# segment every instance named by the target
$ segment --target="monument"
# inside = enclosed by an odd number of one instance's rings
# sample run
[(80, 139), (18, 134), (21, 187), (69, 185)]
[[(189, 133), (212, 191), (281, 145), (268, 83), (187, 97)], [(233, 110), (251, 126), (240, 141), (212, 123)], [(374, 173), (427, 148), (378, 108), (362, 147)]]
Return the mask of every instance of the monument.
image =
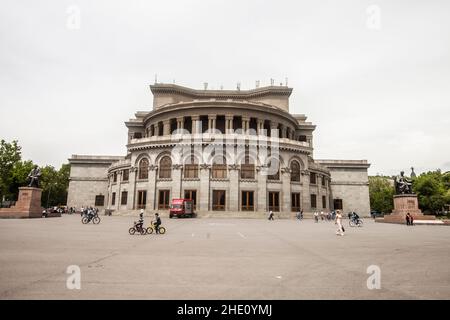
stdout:
[[(391, 214), (383, 216), (385, 218), (376, 219), (377, 222), (400, 223), (406, 223), (406, 214), (409, 213), (411, 214), (414, 220), (433, 220), (436, 218), (433, 216), (424, 216), (422, 212), (419, 208), (417, 195), (413, 193), (412, 184), (413, 186), (413, 180), (409, 178), (404, 175), (404, 171), (401, 171), (399, 175), (394, 179), (395, 195), (393, 196), (394, 208)], [(411, 177), (415, 177), (414, 168), (410, 168), (412, 169)]]
[(41, 172), (37, 165), (35, 166), (28, 175), (29, 183), (28, 187), (20, 187), (18, 200), (14, 206), (7, 208), (0, 209), (0, 218), (41, 218), (43, 214), (43, 208), (41, 207), (41, 203), (42, 189), (39, 188), (39, 183)]

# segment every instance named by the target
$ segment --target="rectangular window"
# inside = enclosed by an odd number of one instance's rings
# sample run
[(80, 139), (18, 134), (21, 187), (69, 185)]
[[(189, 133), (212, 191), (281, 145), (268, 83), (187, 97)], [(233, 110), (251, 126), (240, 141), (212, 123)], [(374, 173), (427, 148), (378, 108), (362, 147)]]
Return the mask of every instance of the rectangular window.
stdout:
[(115, 171), (113, 174), (113, 182), (116, 183), (117, 183), (117, 174)]
[(160, 190), (159, 193), (158, 209), (165, 210), (169, 209), (170, 203), (170, 190)]
[(212, 169), (212, 178), (217, 179), (226, 179), (227, 177), (227, 165), (225, 164), (213, 164)]
[(199, 165), (197, 164), (187, 164), (185, 165), (184, 176), (186, 178), (198, 178), (198, 169)]
[(312, 173), (314, 172), (310, 173), (310, 184), (315, 184), (317, 183), (316, 178), (316, 173)]
[(241, 167), (241, 179), (255, 179), (255, 166), (252, 164), (242, 164)]
[(123, 170), (122, 179), (123, 182), (128, 182), (129, 180), (129, 170), (127, 169), (128, 170)]
[(127, 191), (123, 191), (121, 195), (121, 205), (127, 205), (128, 193)]
[(300, 193), (291, 193), (291, 211), (295, 212), (299, 212), (301, 210), (300, 201)]
[(197, 197), (196, 190), (185, 190), (184, 194), (184, 198), (192, 200), (194, 205), (194, 210), (196, 209)]
[(226, 194), (224, 190), (213, 190), (213, 200), (212, 209), (216, 211), (223, 211), (225, 210), (226, 200)]
[(322, 208), (326, 209), (327, 207), (327, 205), (326, 196), (322, 196)]
[(147, 191), (138, 191), (138, 199), (137, 208), (140, 209), (144, 209), (146, 208), (147, 196)]
[(98, 207), (102, 207), (104, 206), (105, 196), (103, 195), (99, 195), (95, 196), (95, 206)]
[(111, 202), (112, 206), (114, 206), (116, 201), (116, 194), (114, 191), (112, 194), (112, 201)]
[(279, 200), (279, 192), (269, 192), (269, 210), (271, 211), (278, 212), (280, 211)]
[(241, 210), (244, 211), (254, 211), (254, 192), (252, 191), (242, 191), (241, 204)]
[(325, 187), (326, 185), (326, 179), (323, 175), (321, 178), (321, 185)]
[(342, 210), (343, 208), (343, 200), (341, 199), (334, 199), (333, 204), (335, 210)]
[(311, 208), (317, 208), (317, 196), (315, 194), (311, 194)]

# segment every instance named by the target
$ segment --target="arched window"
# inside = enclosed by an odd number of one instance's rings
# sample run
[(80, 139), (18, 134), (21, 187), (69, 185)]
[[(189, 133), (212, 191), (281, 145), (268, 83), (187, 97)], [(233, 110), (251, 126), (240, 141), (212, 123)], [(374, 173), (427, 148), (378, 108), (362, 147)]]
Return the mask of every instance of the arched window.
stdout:
[(300, 166), (298, 162), (299, 161), (292, 161), (291, 164), (290, 168), (291, 172), (291, 181), (295, 181), (299, 182), (300, 180)]
[(279, 170), (280, 166), (280, 163), (278, 159), (276, 158), (272, 158), (268, 163), (268, 174), (267, 179), (270, 180), (280, 180)]
[(223, 157), (216, 157), (214, 160), (212, 167), (212, 178), (219, 179), (223, 179), (227, 178), (227, 170), (226, 159)]
[(241, 164), (241, 179), (255, 179), (255, 166), (251, 161), (250, 157), (245, 157), (245, 159), (244, 163)]
[(196, 157), (192, 156), (186, 161), (184, 168), (184, 178), (198, 178), (199, 165), (198, 164), (196, 160)]
[(149, 163), (148, 159), (145, 158), (141, 160), (139, 164), (138, 178), (142, 180), (148, 179), (148, 175)]
[(169, 156), (165, 156), (160, 160), (159, 171), (159, 178), (171, 178), (172, 166), (172, 161), (170, 157)]

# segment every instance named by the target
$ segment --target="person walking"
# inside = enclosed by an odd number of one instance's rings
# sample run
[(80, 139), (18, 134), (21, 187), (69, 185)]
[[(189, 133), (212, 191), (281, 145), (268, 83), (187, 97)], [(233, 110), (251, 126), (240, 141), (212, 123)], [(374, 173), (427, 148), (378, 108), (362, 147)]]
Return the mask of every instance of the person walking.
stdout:
[(270, 209), (269, 214), (268, 220), (274, 220), (274, 215), (272, 209), (271, 211)]
[(314, 213), (315, 224), (316, 223), (318, 223), (319, 219), (319, 214), (316, 210)]
[(342, 223), (342, 216), (339, 209), (338, 211), (337, 209), (335, 223), (338, 227), (337, 232), (336, 230), (336, 235), (344, 236), (345, 229), (343, 228)]
[(413, 224), (413, 219), (412, 215), (408, 212), (406, 215), (406, 222), (407, 226), (412, 226)]

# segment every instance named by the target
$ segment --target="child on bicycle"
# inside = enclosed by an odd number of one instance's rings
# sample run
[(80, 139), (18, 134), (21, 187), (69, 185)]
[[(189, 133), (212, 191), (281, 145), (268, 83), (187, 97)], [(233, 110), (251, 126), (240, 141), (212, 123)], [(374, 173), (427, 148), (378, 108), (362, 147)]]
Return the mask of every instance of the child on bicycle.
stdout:
[(155, 220), (154, 224), (155, 230), (158, 235), (159, 232), (159, 227), (161, 224), (161, 218), (160, 218), (158, 213), (155, 213)]

